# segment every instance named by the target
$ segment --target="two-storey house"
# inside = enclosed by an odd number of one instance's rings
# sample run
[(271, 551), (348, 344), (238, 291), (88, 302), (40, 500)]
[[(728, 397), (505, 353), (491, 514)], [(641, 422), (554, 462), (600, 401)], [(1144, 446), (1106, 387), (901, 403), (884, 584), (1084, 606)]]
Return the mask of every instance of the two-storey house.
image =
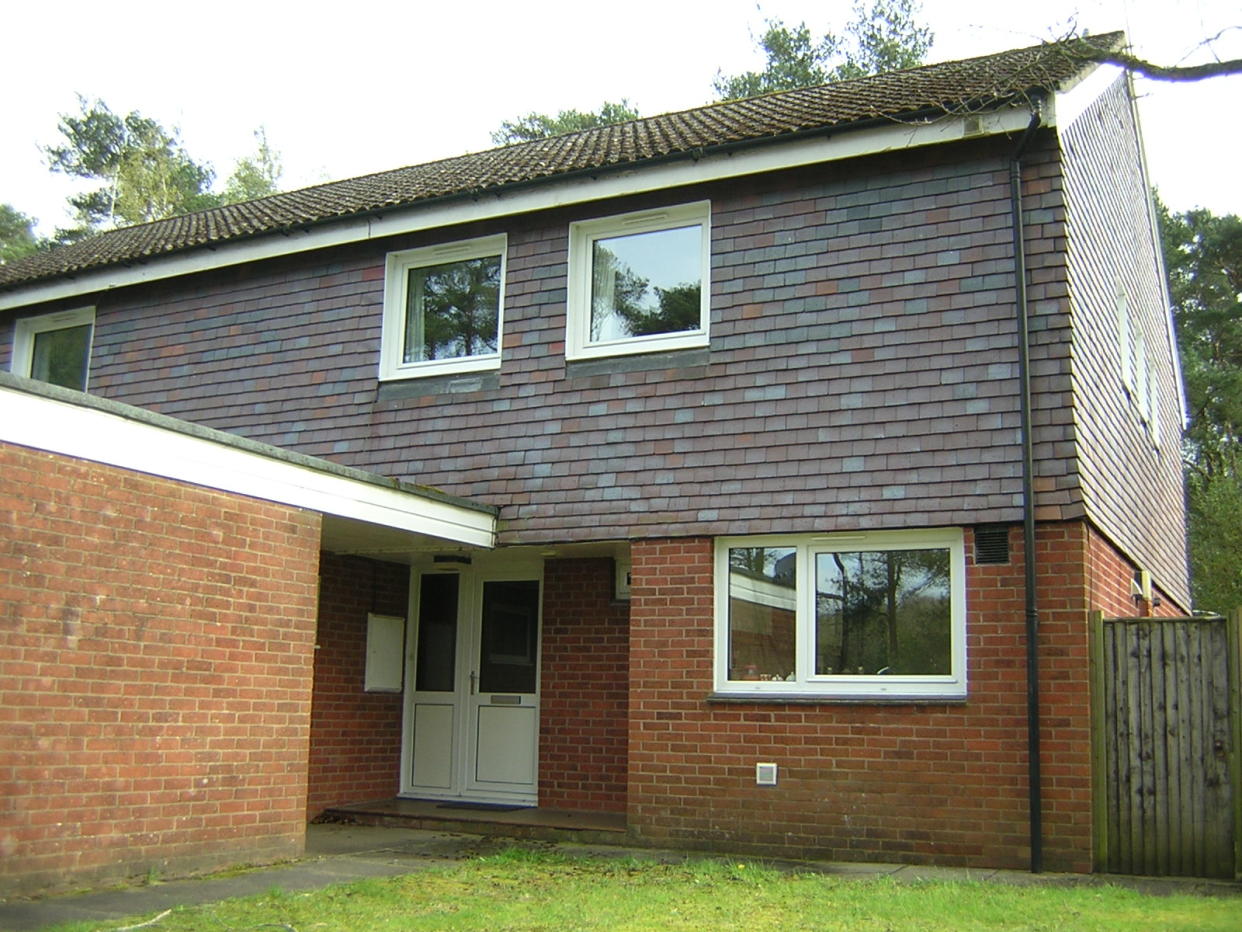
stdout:
[(0, 268), (0, 364), (4, 369), (0, 472), (0, 687), (4, 871), (14, 883), (46, 884), (61, 876), (190, 869), (297, 852), (307, 818), (344, 805), (398, 799), (597, 815), (640, 842), (798, 856), (1085, 870), (1092, 868), (1087, 612), (1187, 611), (1177, 365), (1141, 144), (1126, 75), (1053, 44), (668, 114), (324, 185), (108, 233)]

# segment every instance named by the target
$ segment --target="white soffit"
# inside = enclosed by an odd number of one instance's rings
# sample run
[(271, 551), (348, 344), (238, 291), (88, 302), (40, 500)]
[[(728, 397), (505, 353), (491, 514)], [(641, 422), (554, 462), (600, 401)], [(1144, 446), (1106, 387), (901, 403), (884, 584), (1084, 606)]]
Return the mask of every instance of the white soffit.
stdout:
[(139, 264), (81, 272), (72, 277), (0, 294), (0, 310), (102, 291), (301, 252), (534, 211), (779, 170), (910, 149), (988, 135), (1021, 132), (1029, 122), (1029, 112), (1021, 107), (986, 113), (947, 117), (927, 122), (894, 122), (864, 129), (843, 128), (807, 138), (709, 154), (696, 159), (686, 152), (674, 161), (619, 169), (602, 166), (595, 177), (554, 180), (512, 191), (504, 189), (422, 206), (415, 204), (359, 218), (297, 230), (274, 232), (246, 242), (222, 243), (167, 257), (153, 257)]
[(495, 517), (489, 513), (409, 491), (335, 473), (327, 463), (323, 470), (101, 410), (20, 391), (0, 384), (0, 439), (11, 443), (215, 489), (462, 544), (489, 548), (495, 546)]

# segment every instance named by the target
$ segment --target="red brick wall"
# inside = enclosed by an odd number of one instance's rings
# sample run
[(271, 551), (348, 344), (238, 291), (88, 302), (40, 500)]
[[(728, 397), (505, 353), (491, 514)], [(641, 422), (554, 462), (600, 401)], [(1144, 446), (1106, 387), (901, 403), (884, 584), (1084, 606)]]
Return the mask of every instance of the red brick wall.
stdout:
[(334, 805), (393, 797), (398, 793), (401, 743), (402, 695), (364, 692), (367, 613), (407, 616), (409, 566), (324, 554), (322, 561), (311, 720), (308, 814), (311, 818)]
[(1096, 528), (1091, 528), (1089, 534), (1089, 551), (1091, 570), (1091, 609), (1103, 612), (1106, 617), (1178, 617), (1189, 613), (1171, 597), (1157, 588), (1153, 591), (1159, 605), (1133, 598), (1131, 585), (1135, 578), (1135, 565), (1126, 558)]
[(629, 604), (612, 600), (613, 560), (605, 559), (550, 560), (545, 563), (544, 582), (539, 799), (541, 807), (626, 812), (626, 770), (628, 686)]
[[(1040, 525), (1037, 529), (1040, 710), (1040, 731), (1044, 868), (1051, 870), (1091, 871), (1092, 864), (1092, 819), (1091, 796), (1089, 627), (1090, 591), (1088, 547), (1089, 526), (1083, 521)], [(1015, 606), (1010, 616), (1019, 625), (1024, 623), (1022, 576), (1015, 577)], [(1021, 528), (1014, 528), (1010, 535), (1015, 555), (1013, 570), (1021, 575)], [(1022, 694), (1013, 697), (1021, 701), (1025, 716), (1025, 675), (1018, 684)], [(1020, 632), (1016, 643), (1026, 660)], [(1025, 771), (1027, 758), (1023, 752), (1020, 764)], [(1021, 741), (1025, 751), (1025, 717)]]
[[(766, 853), (815, 854), (835, 859), (922, 862), (969, 866), (1028, 867), (1028, 841), (1022, 533), (1013, 528), (1009, 564), (974, 566), (968, 533), (968, 700), (962, 704), (711, 703), (713, 620), (712, 541), (703, 539), (634, 542), (628, 819), (633, 830), (655, 842)], [(1086, 546), (1086, 525), (1075, 523), (1040, 527), (1040, 634), (1045, 868), (1089, 871), (1091, 855)], [(756, 761), (775, 761), (781, 769), (778, 787), (756, 787), (753, 768)]]
[(180, 873), (297, 855), (303, 846), (312, 654), (320, 520), (319, 515), (0, 443), (0, 841), (0, 891), (19, 892), (85, 882), (106, 882), (149, 872)]

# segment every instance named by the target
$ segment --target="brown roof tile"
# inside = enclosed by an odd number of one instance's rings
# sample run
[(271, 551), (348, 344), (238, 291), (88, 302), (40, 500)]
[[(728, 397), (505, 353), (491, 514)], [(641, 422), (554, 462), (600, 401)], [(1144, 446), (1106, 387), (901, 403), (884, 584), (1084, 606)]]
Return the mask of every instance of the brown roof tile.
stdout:
[[(731, 146), (777, 141), (798, 134), (917, 114), (982, 109), (999, 106), (1034, 90), (1052, 90), (1071, 82), (1086, 66), (1081, 57), (1070, 56), (1062, 44), (1052, 43), (961, 61), (949, 62), (682, 111), (334, 182), (109, 232), (0, 266), (0, 292), (111, 265), (122, 265), (189, 250), (490, 189)], [(1112, 48), (1122, 41), (1122, 33), (1112, 33), (1091, 38), (1092, 43)]]

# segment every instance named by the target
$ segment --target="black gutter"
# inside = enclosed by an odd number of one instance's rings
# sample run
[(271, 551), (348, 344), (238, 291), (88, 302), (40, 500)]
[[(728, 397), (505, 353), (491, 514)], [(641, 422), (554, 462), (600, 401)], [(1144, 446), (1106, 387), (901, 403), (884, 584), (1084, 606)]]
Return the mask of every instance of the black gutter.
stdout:
[(1042, 124), (1038, 98), (1032, 98), (1031, 119), (1010, 158), (1010, 192), (1014, 253), (1014, 268), (1018, 338), (1022, 461), (1026, 669), (1030, 872), (1041, 873), (1043, 860), (1038, 669), (1038, 615), (1036, 593), (1034, 470), (1029, 333), (1029, 305), (1023, 224), (1022, 179), (1022, 158), (1035, 132)]

